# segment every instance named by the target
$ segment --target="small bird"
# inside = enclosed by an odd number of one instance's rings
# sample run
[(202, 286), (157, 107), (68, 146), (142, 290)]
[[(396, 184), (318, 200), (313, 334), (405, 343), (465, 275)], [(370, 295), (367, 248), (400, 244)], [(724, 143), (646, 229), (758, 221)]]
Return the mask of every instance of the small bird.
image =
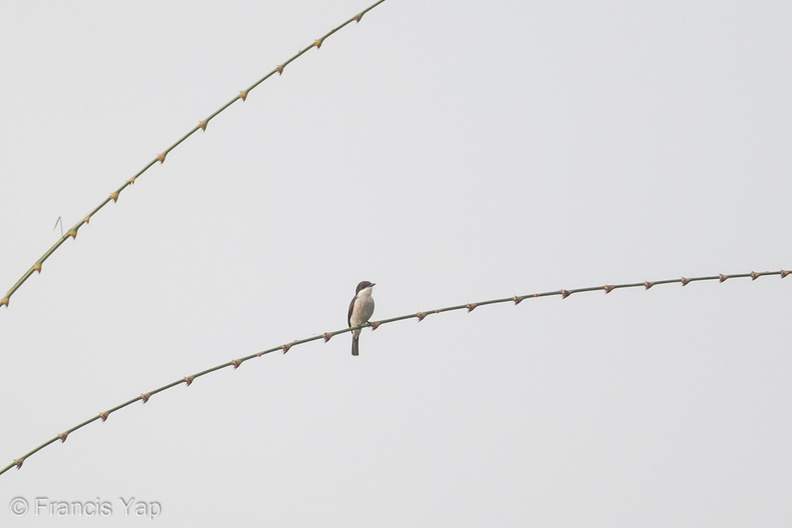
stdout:
[[(348, 316), (348, 323), (349, 327), (356, 327), (368, 322), (373, 313), (375, 305), (373, 298), (371, 296), (373, 288), (376, 284), (366, 281), (362, 281), (357, 285), (356, 294), (349, 305)], [(359, 356), (359, 337), (361, 332), (360, 328), (352, 331), (353, 336), (352, 345), (352, 356)]]

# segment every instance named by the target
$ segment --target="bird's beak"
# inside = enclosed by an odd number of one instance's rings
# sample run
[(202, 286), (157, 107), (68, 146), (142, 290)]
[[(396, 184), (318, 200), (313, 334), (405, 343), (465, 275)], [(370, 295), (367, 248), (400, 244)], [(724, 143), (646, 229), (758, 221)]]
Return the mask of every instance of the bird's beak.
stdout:
[(372, 287), (376, 285), (376, 283), (372, 283), (371, 286)]

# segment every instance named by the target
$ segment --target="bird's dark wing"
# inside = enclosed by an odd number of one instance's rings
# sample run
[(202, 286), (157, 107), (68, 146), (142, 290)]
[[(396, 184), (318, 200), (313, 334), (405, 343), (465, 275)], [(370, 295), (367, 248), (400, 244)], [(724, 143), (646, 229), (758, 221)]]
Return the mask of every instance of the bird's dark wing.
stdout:
[(350, 303), (348, 313), (348, 326), (351, 327), (351, 317), (353, 312), (354, 306), (355, 301), (357, 296), (355, 296)]

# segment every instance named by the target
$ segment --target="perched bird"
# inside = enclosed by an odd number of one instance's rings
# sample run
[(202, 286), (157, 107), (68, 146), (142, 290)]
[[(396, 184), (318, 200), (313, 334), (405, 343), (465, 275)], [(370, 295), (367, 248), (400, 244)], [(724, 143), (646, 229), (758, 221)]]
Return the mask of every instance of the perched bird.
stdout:
[[(348, 315), (348, 323), (349, 327), (356, 327), (368, 322), (373, 313), (375, 304), (373, 298), (371, 297), (372, 289), (375, 284), (367, 281), (362, 281), (357, 286), (356, 293), (349, 306)], [(352, 356), (359, 356), (359, 337), (361, 332), (360, 328), (352, 331), (353, 336), (352, 345)]]

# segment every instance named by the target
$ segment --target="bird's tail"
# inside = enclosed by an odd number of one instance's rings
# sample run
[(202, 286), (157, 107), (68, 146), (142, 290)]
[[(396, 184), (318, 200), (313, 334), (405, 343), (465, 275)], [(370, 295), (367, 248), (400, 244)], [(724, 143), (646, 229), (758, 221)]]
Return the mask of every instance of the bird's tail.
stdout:
[(359, 329), (357, 332), (353, 332), (352, 345), (352, 347), (351, 352), (353, 356), (358, 356), (359, 354)]

